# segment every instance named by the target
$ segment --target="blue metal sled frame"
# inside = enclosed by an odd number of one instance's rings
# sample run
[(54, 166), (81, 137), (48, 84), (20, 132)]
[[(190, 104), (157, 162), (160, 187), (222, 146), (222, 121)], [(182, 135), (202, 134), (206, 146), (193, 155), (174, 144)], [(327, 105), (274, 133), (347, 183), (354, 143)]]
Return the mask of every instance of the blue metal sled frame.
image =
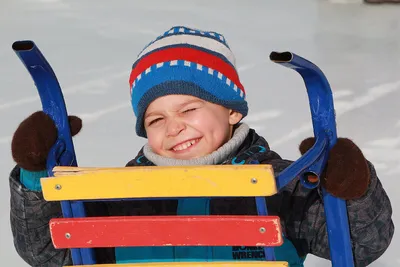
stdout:
[[(272, 52), (269, 57), (273, 62), (295, 70), (301, 75), (306, 85), (312, 117), (312, 122), (316, 141), (314, 146), (306, 153), (276, 177), (279, 190), (297, 177), (301, 178), (302, 185), (312, 189), (318, 187), (320, 181), (310, 182), (307, 178), (307, 174), (314, 174), (318, 179), (324, 168), (331, 148), (335, 145), (337, 138), (335, 116), (332, 94), (330, 86), (323, 72), (314, 64), (301, 57), (289, 52), (280, 53)], [(47, 167), (49, 176), (53, 176), (52, 170), (56, 165), (69, 166), (77, 166), (76, 158), (68, 121), (68, 116), (62, 92), (56, 76), (48, 62), (33, 41), (15, 41), (12, 47), (32, 77), (35, 83), (42, 102), (43, 111), (53, 119), (58, 129), (58, 138), (56, 143), (52, 148), (48, 158)], [(350, 267), (354, 266), (346, 204), (345, 201), (334, 197), (322, 189), (328, 236), (332, 265), (336, 267)], [(63, 217), (86, 217), (84, 206), (82, 201), (61, 201)], [(72, 249), (73, 265), (81, 265), (96, 264), (93, 249)], [(265, 198), (256, 197), (258, 215), (268, 215)], [(273, 249), (265, 248), (266, 260), (275, 260)]]
[[(312, 119), (314, 134), (316, 140), (314, 146), (300, 158), (286, 169), (277, 177), (278, 186), (280, 190), (293, 179), (300, 176), (303, 186), (310, 188), (316, 188), (320, 182), (312, 183), (307, 179), (307, 174), (313, 174), (320, 177), (326, 163), (331, 148), (336, 144), (337, 138), (335, 115), (332, 92), (329, 84), (324, 74), (316, 65), (297, 55), (289, 52), (279, 53), (273, 51), (270, 55), (270, 59), (276, 63), (292, 69), (299, 73), (302, 77), (305, 83), (307, 90)], [(344, 200), (334, 197), (328, 193), (322, 188), (324, 208), (326, 218), (328, 237), (332, 266), (338, 266), (349, 267), (354, 265), (346, 203)]]
[[(77, 164), (69, 123), (68, 116), (62, 91), (55, 74), (50, 65), (33, 41), (18, 41), (13, 43), (12, 48), (20, 59), (30, 74), (36, 85), (41, 100), (43, 111), (52, 118), (56, 125), (58, 132), (58, 137), (56, 143), (51, 149), (50, 153), (47, 160), (47, 168), (49, 177), (54, 175), (52, 171), (55, 166), (77, 166)], [(79, 217), (85, 217), (86, 215), (83, 202), (79, 201), (60, 201), (64, 218)], [(95, 262), (94, 254), (92, 249), (82, 248), (84, 249), (71, 249), (73, 262), (75, 265), (94, 264)]]

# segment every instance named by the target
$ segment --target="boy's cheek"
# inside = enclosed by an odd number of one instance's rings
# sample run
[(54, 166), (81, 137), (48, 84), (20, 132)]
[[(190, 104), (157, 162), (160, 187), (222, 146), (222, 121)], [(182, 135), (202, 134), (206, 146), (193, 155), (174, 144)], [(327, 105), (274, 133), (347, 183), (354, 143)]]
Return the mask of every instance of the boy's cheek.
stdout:
[(215, 114), (209, 113), (201, 113), (203, 114), (199, 114), (196, 116), (191, 117), (186, 119), (186, 124), (198, 130), (205, 131), (210, 130), (215, 127), (214, 126)]
[(151, 147), (154, 152), (159, 152), (162, 147), (162, 139), (160, 138), (161, 134), (160, 132), (157, 133), (151, 130), (146, 132), (147, 134), (148, 143), (150, 147)]

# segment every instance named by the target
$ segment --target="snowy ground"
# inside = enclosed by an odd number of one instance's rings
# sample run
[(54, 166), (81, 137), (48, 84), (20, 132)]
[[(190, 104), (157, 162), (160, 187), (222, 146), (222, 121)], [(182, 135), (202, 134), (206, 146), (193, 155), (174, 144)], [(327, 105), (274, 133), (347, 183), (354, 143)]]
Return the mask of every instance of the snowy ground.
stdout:
[[(3, 178), (0, 182), (0, 257), (9, 266), (26, 266), (14, 250), (9, 223), (9, 200), (8, 175), (13, 165), (10, 150), (11, 135), (21, 120), (41, 107), (35, 89), (29, 75), (11, 49), (12, 41), (23, 39), (33, 39), (51, 63), (62, 85), (70, 114), (80, 115), (84, 120), (84, 130), (74, 141), (80, 166), (122, 166), (133, 157), (145, 140), (137, 138), (134, 133), (134, 116), (129, 103), (128, 75), (134, 59), (144, 45), (173, 25), (183, 25), (222, 32), (236, 54), (242, 81), (247, 91), (251, 111), (247, 121), (269, 140), (272, 148), (287, 158), (295, 159), (300, 156), (296, 147), (302, 139), (312, 134), (308, 103), (302, 80), (296, 73), (270, 62), (268, 58), (270, 51), (292, 51), (311, 60), (321, 67), (329, 79), (335, 95), (339, 136), (350, 137), (360, 145), (367, 156), (377, 167), (380, 177), (392, 200), (395, 224), (400, 220), (400, 192), (398, 179), (400, 168), (400, 5), (366, 6), (360, 3), (342, 4), (322, 0), (238, 1), (149, 1), (15, 0), (0, 0), (0, 122), (0, 173)], [(391, 247), (373, 266), (400, 266), (400, 257), (396, 252), (400, 247), (400, 242), (396, 234)], [(328, 262), (310, 256), (306, 266), (331, 266)]]

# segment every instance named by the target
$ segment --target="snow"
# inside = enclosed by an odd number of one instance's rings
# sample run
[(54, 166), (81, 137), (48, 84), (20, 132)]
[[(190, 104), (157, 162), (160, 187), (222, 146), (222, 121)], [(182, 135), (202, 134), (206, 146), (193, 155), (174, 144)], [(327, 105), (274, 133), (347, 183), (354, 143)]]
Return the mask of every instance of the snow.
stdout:
[[(308, 102), (303, 82), (298, 74), (268, 61), (270, 51), (291, 51), (316, 63), (328, 77), (334, 93), (339, 135), (352, 138), (376, 166), (381, 180), (391, 199), (394, 211), (393, 218), (396, 224), (400, 218), (400, 183), (397, 179), (400, 172), (400, 107), (398, 103), (400, 98), (400, 5), (363, 5), (361, 1), (313, 0), (248, 1), (226, 0), (222, 1), (147, 0), (137, 1), (21, 0), (1, 0), (0, 5), (0, 122), (0, 167), (2, 179), (0, 183), (0, 258), (10, 266), (27, 266), (19, 257), (14, 249), (9, 222), (9, 201), (8, 176), (13, 164), (10, 152), (11, 137), (19, 122), (41, 107), (32, 79), (11, 49), (11, 45), (15, 40), (28, 39), (34, 40), (53, 67), (63, 88), (69, 113), (81, 116), (84, 120), (84, 129), (74, 140), (80, 166), (122, 166), (134, 156), (145, 140), (135, 136), (133, 112), (129, 103), (128, 77), (131, 66), (137, 55), (147, 43), (174, 25), (183, 25), (223, 33), (236, 56), (241, 80), (247, 90), (250, 109), (249, 124), (257, 129), (283, 157), (294, 159), (299, 157), (298, 144), (312, 133)], [(400, 266), (400, 256), (396, 252), (400, 247), (400, 241), (395, 234), (392, 244), (382, 257), (370, 266)], [(306, 266), (330, 266), (329, 262), (309, 255)]]

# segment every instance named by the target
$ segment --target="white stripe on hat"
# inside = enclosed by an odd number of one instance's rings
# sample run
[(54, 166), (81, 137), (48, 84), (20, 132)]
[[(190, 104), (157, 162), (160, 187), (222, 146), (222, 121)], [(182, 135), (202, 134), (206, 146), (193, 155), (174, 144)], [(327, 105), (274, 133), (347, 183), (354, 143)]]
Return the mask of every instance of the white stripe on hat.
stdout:
[(156, 41), (150, 45), (139, 54), (138, 59), (151, 52), (159, 48), (166, 46), (178, 44), (184, 44), (193, 45), (213, 51), (222, 55), (236, 68), (235, 58), (231, 50), (223, 44), (216, 40), (208, 37), (193, 35), (179, 34), (181, 35), (174, 35), (166, 37)]

